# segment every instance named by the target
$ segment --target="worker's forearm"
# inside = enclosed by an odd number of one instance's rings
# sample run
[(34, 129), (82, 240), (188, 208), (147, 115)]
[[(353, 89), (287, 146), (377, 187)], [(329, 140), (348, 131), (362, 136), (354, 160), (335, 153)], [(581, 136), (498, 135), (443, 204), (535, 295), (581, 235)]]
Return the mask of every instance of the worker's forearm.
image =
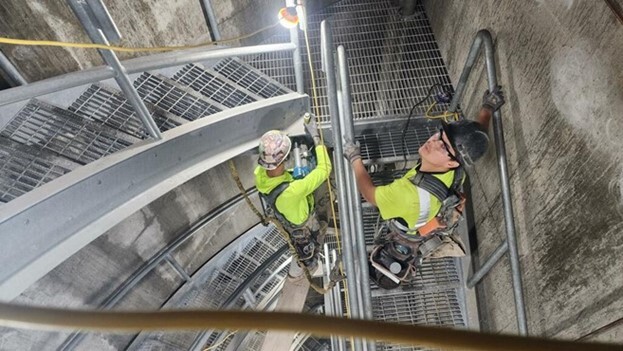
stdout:
[(372, 204), (376, 205), (374, 193), (375, 191), (375, 187), (361, 159), (353, 161), (352, 165), (354, 172), (358, 189), (366, 200)]
[(484, 131), (488, 131), (490, 120), (492, 116), (492, 113), (490, 109), (485, 108), (481, 108), (478, 115), (478, 122), (481, 126), (481, 127)]

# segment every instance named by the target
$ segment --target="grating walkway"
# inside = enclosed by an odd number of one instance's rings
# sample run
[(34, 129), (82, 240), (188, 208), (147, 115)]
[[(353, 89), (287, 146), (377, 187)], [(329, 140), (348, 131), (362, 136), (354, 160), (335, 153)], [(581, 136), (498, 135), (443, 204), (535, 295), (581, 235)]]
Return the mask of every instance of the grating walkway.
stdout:
[[(404, 19), (398, 12), (398, 8), (389, 0), (345, 0), (328, 7), (324, 11), (310, 16), (308, 32), (314, 67), (320, 68), (320, 20), (329, 19), (333, 27), (333, 39), (336, 46), (343, 45), (348, 53), (352, 89), (353, 115), (355, 120), (377, 118), (406, 117), (414, 103), (426, 97), (429, 87), (437, 83), (451, 89), (451, 84), (443, 61), (422, 5), (418, 4), (416, 16), (411, 19)], [(325, 79), (318, 79), (317, 83), (321, 92), (321, 116), (323, 120), (329, 121)], [(448, 107), (444, 104), (433, 107), (432, 112), (443, 112)], [(428, 106), (424, 105), (416, 109), (415, 113), (420, 116), (424, 114)]]

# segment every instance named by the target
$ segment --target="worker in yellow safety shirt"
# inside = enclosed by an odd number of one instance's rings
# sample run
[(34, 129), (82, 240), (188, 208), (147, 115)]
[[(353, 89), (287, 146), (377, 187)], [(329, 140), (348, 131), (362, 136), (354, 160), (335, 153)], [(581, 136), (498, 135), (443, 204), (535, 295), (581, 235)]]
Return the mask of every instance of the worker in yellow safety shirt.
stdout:
[(299, 261), (312, 273), (317, 267), (318, 254), (323, 236), (326, 229), (326, 223), (320, 223), (314, 210), (314, 191), (324, 182), (328, 179), (331, 172), (331, 164), (326, 147), (322, 145), (317, 125), (314, 118), (304, 126), (314, 141), (317, 164), (315, 168), (302, 179), (294, 179), (292, 173), (286, 170), (284, 163), (290, 154), (292, 147), (292, 141), (284, 132), (276, 130), (269, 131), (261, 137), (259, 148), (259, 166), (254, 170), (256, 186), (269, 211), (277, 218), (287, 231), (299, 257)]
[(385, 234), (377, 233), (374, 248), (370, 254), (370, 276), (380, 287), (388, 289), (396, 288), (403, 282), (415, 276), (416, 271), (423, 259), (433, 257), (460, 256), (465, 254), (463, 244), (455, 230), (461, 217), (465, 198), (461, 189), (465, 175), (463, 167), (470, 166), (485, 154), (489, 139), (487, 133), (490, 117), (506, 102), (499, 86), (491, 92), (485, 92), (482, 107), (479, 112), (477, 122), (465, 120), (449, 123), (442, 123), (439, 129), (418, 150), (420, 158), (418, 163), (402, 177), (385, 186), (375, 186), (362, 161), (359, 146), (348, 139), (344, 145), (344, 155), (350, 162), (354, 171), (358, 189), (368, 202), (378, 207), (381, 217), (385, 220), (383, 229)]

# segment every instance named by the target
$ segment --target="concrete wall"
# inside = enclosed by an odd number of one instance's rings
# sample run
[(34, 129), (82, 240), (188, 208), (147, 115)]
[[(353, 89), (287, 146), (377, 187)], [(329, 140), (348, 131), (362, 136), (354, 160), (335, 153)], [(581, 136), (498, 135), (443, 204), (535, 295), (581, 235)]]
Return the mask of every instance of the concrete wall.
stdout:
[[(623, 211), (623, 91), (623, 27), (603, 1), (501, 1), (487, 0), (476, 3), (447, 0), (432, 0), (425, 3), (436, 37), (454, 83), (458, 80), (474, 35), (481, 28), (489, 29), (495, 38), (499, 77), (507, 97), (507, 103), (502, 109), (519, 243), (529, 330), (530, 334), (576, 339), (590, 334), (591, 339), (623, 343), (620, 329), (608, 327), (623, 317)], [(479, 245), (477, 254), (480, 259), (486, 258), (505, 236), (495, 152), (492, 145), (488, 156), (480, 162), (471, 178)], [(480, 286), (484, 330), (516, 332), (516, 325), (508, 259), (504, 257)], [(473, 115), (479, 106), (482, 93), (487, 85), (482, 61), (474, 70), (463, 103), (468, 115)]]
[[(135, 1), (107, 0), (105, 4), (118, 27), (123, 37), (119, 45), (132, 47), (147, 46), (191, 45), (211, 41), (199, 0), (179, 0), (175, 1), (139, 0)], [(25, 39), (54, 40), (68, 42), (91, 42), (75, 16), (65, 1), (2, 1), (0, 5), (0, 32), (7, 37)], [(1, 49), (29, 82), (38, 80), (102, 64), (101, 58), (95, 50), (46, 47), (0, 45)], [(118, 53), (121, 60), (139, 55), (134, 53)]]
[[(191, 225), (221, 204), (239, 194), (226, 163), (214, 168), (180, 186), (129, 217), (71, 257), (31, 287), (13, 302), (22, 304), (82, 308), (96, 308), (135, 271)], [(234, 239), (258, 223), (258, 219), (243, 200), (237, 205), (214, 219), (170, 254), (190, 276), (213, 256)], [(140, 281), (140, 283), (115, 306), (126, 310), (157, 310), (184, 283), (179, 274), (168, 263), (164, 262)], [(0, 350), (22, 350), (27, 349), (54, 350), (68, 337), (68, 333), (49, 332), (0, 328)], [(131, 340), (133, 335), (91, 334), (79, 349), (90, 350), (112, 350), (123, 349)], [(246, 189), (253, 186), (253, 171), (258, 156), (248, 153), (235, 159), (240, 176)], [(259, 207), (258, 196), (253, 196), (254, 200)]]

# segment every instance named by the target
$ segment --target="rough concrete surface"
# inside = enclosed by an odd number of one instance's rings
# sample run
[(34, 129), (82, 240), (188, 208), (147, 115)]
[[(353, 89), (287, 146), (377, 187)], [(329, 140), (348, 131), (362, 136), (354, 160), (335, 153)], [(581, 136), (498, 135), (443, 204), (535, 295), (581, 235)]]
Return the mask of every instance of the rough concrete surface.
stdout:
[[(122, 36), (121, 45), (131, 47), (141, 47), (191, 45), (211, 41), (199, 1), (193, 0), (160, 1), (154, 0), (141, 0), (135, 1), (109, 0), (105, 3)], [(73, 13), (65, 1), (3, 1), (0, 5), (0, 31), (4, 36), (19, 39), (52, 40), (67, 42), (91, 42)], [(99, 54), (94, 49), (79, 49), (47, 47), (0, 45), (1, 49), (22, 74), (26, 80), (30, 82), (103, 64)], [(146, 54), (144, 53), (117, 53), (121, 60)]]
[[(489, 29), (494, 37), (499, 80), (507, 96), (507, 103), (502, 110), (527, 313), (529, 334), (575, 339), (597, 331), (590, 339), (622, 343), (620, 328), (605, 329), (601, 338), (599, 329), (623, 318), (623, 281), (621, 256), (623, 251), (623, 169), (621, 165), (623, 138), (623, 27), (603, 1), (482, 1), (477, 4), (463, 1), (438, 0), (424, 2), (452, 80), (456, 85), (474, 36), (479, 29)], [(489, 153), (472, 174), (473, 196), (479, 245), (477, 255), (482, 262), (501, 243), (505, 235), (495, 151), (491, 144)], [(483, 329), (502, 332), (517, 332), (508, 258), (504, 258), (480, 284)], [(487, 84), (482, 59), (473, 71), (463, 102), (467, 116), (475, 114)]]

